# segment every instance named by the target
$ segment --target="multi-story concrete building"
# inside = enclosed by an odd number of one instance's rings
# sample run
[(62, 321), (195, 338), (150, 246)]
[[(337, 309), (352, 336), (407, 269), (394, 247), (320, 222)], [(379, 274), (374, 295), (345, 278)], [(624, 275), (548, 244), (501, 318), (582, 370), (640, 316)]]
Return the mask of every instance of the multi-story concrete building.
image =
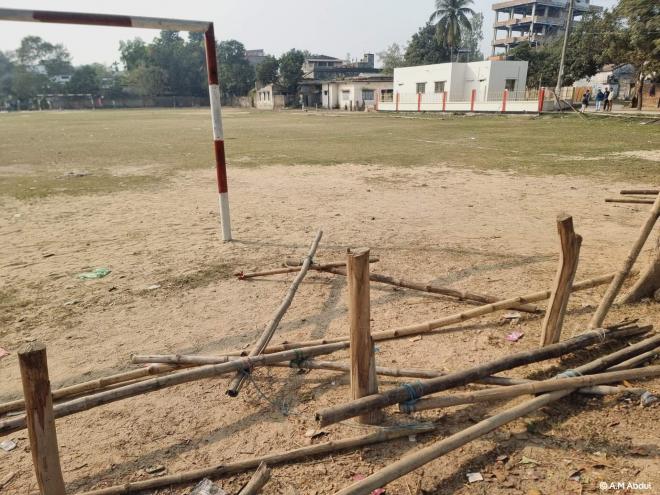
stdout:
[[(495, 18), (493, 28), (492, 55), (507, 54), (509, 50), (522, 42), (538, 43), (547, 37), (564, 31), (566, 23), (568, 10), (568, 0), (511, 0), (493, 4), (492, 8), (495, 12)], [(574, 20), (579, 19), (587, 12), (600, 10), (601, 7), (590, 5), (589, 0), (575, 0), (573, 16)]]

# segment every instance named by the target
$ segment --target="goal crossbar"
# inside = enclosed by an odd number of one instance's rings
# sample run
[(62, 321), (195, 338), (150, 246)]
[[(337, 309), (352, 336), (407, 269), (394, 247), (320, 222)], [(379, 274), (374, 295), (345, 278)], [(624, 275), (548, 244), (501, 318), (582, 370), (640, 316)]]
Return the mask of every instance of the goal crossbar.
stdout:
[(33, 10), (28, 10), (0, 8), (0, 21), (12, 21), (101, 26), (196, 32), (204, 33), (205, 45), (214, 145), (222, 234), (224, 241), (232, 240), (228, 194), (228, 186), (224, 137), (221, 112), (221, 103), (214, 27), (213, 22), (173, 19), (105, 14)]

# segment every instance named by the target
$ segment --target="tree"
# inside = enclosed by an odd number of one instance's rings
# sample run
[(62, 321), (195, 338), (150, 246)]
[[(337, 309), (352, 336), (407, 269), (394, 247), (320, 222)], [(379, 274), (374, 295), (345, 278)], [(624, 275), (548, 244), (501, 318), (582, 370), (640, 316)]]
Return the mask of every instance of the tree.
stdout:
[(166, 74), (161, 68), (153, 66), (146, 66), (142, 65), (128, 72), (126, 77), (126, 81), (129, 91), (142, 97), (149, 96), (157, 96), (161, 95), (165, 92), (166, 84)]
[(402, 48), (398, 44), (394, 43), (383, 51), (378, 53), (382, 65), (383, 73), (387, 75), (391, 75), (394, 73), (394, 69), (398, 67), (402, 67), (406, 66), (404, 54)]
[(532, 87), (549, 86), (554, 87), (556, 83), (559, 60), (559, 53), (556, 48), (560, 46), (557, 42), (548, 44), (539, 47), (531, 46), (529, 42), (523, 42), (510, 50), (508, 57), (509, 60), (528, 61), (527, 84), (528, 87)]
[(255, 71), (253, 66), (247, 61), (244, 44), (236, 40), (227, 40), (219, 43), (217, 48), (220, 77), (220, 86), (222, 91), (225, 96), (241, 96), (245, 95), (254, 87), (255, 79)]
[(469, 20), (471, 27), (470, 31), (465, 34), (462, 38), (462, 41), (460, 46), (460, 50), (465, 52), (466, 56), (466, 61), (482, 61), (484, 58), (482, 51), (481, 53), (480, 45), (483, 39), (483, 23), (484, 17), (483, 13), (475, 13)]
[(443, 43), (437, 35), (436, 27), (432, 23), (428, 23), (420, 29), (417, 33), (413, 35), (404, 55), (404, 61), (406, 65), (410, 66), (442, 63), (451, 61), (451, 54), (449, 50)]
[(468, 15), (474, 16), (475, 12), (467, 6), (472, 3), (472, 0), (436, 0), (435, 5), (435, 10), (430, 17), (430, 22), (435, 23), (440, 37), (445, 45), (449, 47), (451, 56), (454, 50), (460, 46), (462, 40), (472, 29)]
[(4, 53), (0, 51), (0, 101), (8, 97), (11, 93), (12, 83), (14, 72), (14, 65), (12, 61), (9, 56)]
[(276, 82), (278, 78), (279, 62), (275, 57), (268, 55), (256, 66), (256, 78), (261, 84), (266, 85)]
[(37, 36), (27, 36), (22, 39), (19, 47), (16, 52), (17, 62), (29, 70), (43, 70), (50, 77), (57, 75), (63, 75), (72, 73), (71, 57), (67, 49), (61, 44), (54, 45)]
[(289, 92), (294, 92), (297, 90), (298, 84), (303, 78), (302, 66), (306, 57), (300, 50), (292, 49), (280, 56), (279, 62), (280, 82)]
[(93, 65), (84, 65), (76, 68), (67, 86), (68, 91), (73, 94), (91, 94), (95, 95), (99, 93), (101, 86), (101, 78), (98, 72), (98, 68)]
[(646, 76), (660, 71), (660, 5), (656, 0), (621, 0), (614, 10), (614, 14), (619, 18), (620, 29), (616, 44), (610, 48), (610, 57), (620, 63), (631, 63), (637, 68), (636, 97), (637, 109), (642, 110), (643, 81)]
[(149, 61), (149, 50), (147, 44), (140, 38), (135, 38), (132, 40), (120, 41), (119, 49), (120, 53), (120, 58), (126, 70), (130, 71), (139, 67), (148, 65)]

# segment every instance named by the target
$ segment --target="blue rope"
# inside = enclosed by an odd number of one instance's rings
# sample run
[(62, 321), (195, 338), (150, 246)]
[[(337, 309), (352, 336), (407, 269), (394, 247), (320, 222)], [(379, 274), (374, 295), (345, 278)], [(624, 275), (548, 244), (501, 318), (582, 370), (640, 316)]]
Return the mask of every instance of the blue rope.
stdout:
[[(407, 405), (411, 405), (415, 403), (422, 397), (422, 392), (418, 389), (421, 387), (421, 383), (422, 382), (418, 381), (412, 384), (407, 383), (402, 384), (403, 388), (408, 392), (409, 398), (405, 403)], [(414, 388), (417, 386), (419, 388)]]
[(555, 378), (564, 378), (579, 377), (584, 375), (580, 372), (574, 369), (570, 369), (558, 374), (557, 374)]

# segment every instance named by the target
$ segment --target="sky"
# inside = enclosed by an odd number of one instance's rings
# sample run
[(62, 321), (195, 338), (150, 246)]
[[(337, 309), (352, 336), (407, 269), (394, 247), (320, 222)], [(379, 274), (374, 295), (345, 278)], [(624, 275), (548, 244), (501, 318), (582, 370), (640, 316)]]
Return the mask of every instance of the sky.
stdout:
[[(311, 52), (343, 58), (350, 54), (351, 58), (361, 58), (364, 53), (378, 53), (394, 42), (404, 46), (412, 35), (426, 22), (434, 7), (434, 0), (331, 0), (323, 2), (313, 2), (297, 0), (213, 0), (115, 0), (92, 6), (93, 2), (82, 0), (0, 0), (0, 7), (9, 8), (70, 11), (181, 18), (214, 22), (217, 40), (238, 39), (249, 49), (263, 49), (276, 56), (292, 48), (305, 49)], [(37, 35), (52, 43), (63, 43), (72, 54), (75, 65), (97, 62), (109, 64), (119, 59), (118, 51), (119, 41), (139, 37), (147, 41), (157, 35), (157, 31), (118, 28), (60, 25), (0, 21), (0, 51), (10, 51), (16, 49), (24, 35)], [(484, 38), (481, 49), (486, 55), (490, 55), (493, 14), (490, 0), (473, 0), (473, 10), (484, 12)], [(617, 0), (592, 0), (595, 5), (611, 7)]]

